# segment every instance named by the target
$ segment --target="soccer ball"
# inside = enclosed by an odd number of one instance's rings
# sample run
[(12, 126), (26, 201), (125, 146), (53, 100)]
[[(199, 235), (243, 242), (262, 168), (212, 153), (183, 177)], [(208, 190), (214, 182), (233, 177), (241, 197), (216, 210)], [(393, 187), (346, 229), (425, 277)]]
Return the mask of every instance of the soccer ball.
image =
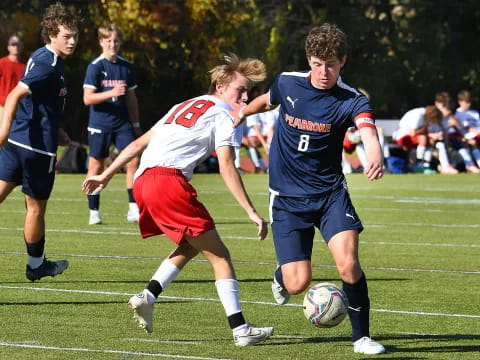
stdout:
[(326, 328), (333, 327), (341, 323), (347, 314), (348, 308), (348, 300), (346, 295), (339, 287), (334, 284), (324, 282), (312, 286), (305, 295), (303, 305), (304, 314), (310, 323), (317, 327)]

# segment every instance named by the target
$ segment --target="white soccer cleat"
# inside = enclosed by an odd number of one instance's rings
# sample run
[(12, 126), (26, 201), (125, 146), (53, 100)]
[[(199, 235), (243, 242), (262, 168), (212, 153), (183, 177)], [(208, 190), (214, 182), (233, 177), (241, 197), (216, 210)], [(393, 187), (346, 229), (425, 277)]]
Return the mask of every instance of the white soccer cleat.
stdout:
[(144, 291), (138, 294), (131, 297), (128, 303), (130, 308), (134, 312), (133, 317), (142, 329), (149, 333), (153, 332), (153, 304), (149, 304), (147, 301), (147, 296)]
[(277, 281), (274, 276), (273, 281), (271, 286), (272, 290), (272, 293), (276, 302), (280, 305), (282, 305), (287, 304), (290, 298), (290, 295), (287, 290), (282, 287)]
[(139, 219), (139, 211), (137, 206), (137, 208), (133, 207), (130, 207), (127, 214), (127, 221), (133, 223), (138, 223)]
[(251, 346), (270, 337), (272, 334), (273, 336), (274, 328), (272, 327), (259, 327), (259, 328), (249, 325), (248, 331), (245, 333), (233, 333), (234, 341), (235, 346)]
[(101, 224), (102, 222), (100, 214), (101, 213), (97, 210), (90, 210), (89, 225), (92, 225)]
[(369, 337), (364, 336), (353, 343), (354, 347), (354, 352), (356, 353), (360, 353), (368, 355), (372, 355), (381, 354), (385, 352), (385, 350), (384, 346), (373, 340)]

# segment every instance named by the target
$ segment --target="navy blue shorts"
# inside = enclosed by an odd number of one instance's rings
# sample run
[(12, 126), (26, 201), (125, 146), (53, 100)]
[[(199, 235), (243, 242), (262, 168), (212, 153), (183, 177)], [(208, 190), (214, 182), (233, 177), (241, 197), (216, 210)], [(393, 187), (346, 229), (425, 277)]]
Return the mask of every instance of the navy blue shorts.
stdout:
[(136, 139), (136, 136), (133, 127), (130, 123), (126, 123), (118, 128), (111, 131), (106, 131), (94, 128), (88, 127), (88, 132), (89, 154), (91, 157), (100, 158), (104, 158), (109, 157), (110, 147), (113, 143), (120, 152), (123, 149)]
[(276, 195), (272, 190), (270, 194), (270, 210), (272, 231), (275, 248), (279, 265), (302, 260), (311, 260), (315, 227), (317, 227), (326, 243), (336, 234), (347, 230), (363, 231), (363, 227), (352, 203), (348, 191), (343, 186), (322, 196), (310, 198), (284, 197)]
[(47, 200), (50, 196), (54, 184), (55, 176), (55, 167), (56, 157), (39, 153), (10, 143), (7, 143), (0, 153), (0, 179), (22, 185), (22, 192), (30, 197), (41, 200)]

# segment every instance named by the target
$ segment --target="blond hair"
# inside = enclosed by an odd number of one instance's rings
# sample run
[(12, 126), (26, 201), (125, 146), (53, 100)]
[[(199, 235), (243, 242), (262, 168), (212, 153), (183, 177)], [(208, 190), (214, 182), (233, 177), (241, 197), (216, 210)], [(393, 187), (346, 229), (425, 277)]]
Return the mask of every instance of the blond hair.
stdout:
[(113, 32), (117, 33), (120, 39), (123, 39), (123, 34), (118, 25), (114, 24), (115, 23), (111, 23), (106, 26), (100, 27), (99, 26), (98, 33), (98, 39), (100, 40), (105, 39), (110, 37)]
[(223, 55), (224, 64), (218, 65), (209, 71), (211, 78), (208, 94), (214, 94), (218, 84), (230, 84), (236, 77), (236, 73), (239, 73), (247, 78), (251, 82), (256, 83), (265, 80), (266, 76), (266, 69), (264, 63), (257, 59), (249, 58), (241, 60), (236, 54)]

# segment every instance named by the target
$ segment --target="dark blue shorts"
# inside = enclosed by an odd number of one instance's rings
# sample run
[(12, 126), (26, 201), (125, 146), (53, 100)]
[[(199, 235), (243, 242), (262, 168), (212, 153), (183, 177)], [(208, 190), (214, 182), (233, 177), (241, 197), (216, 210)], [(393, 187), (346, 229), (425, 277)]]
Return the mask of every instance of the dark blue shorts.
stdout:
[(287, 197), (277, 196), (271, 190), (270, 197), (270, 210), (272, 231), (275, 248), (279, 265), (292, 262), (311, 259), (315, 229), (317, 226), (326, 244), (335, 234), (348, 230), (362, 231), (363, 227), (352, 203), (347, 189), (341, 187), (320, 197), (308, 198)]
[(126, 123), (118, 128), (111, 131), (106, 131), (94, 128), (88, 127), (88, 132), (89, 154), (91, 157), (100, 158), (104, 158), (109, 157), (110, 147), (113, 143), (120, 152), (123, 149), (136, 139), (136, 136), (133, 127), (130, 123)]
[(0, 179), (22, 185), (22, 192), (30, 197), (41, 200), (47, 200), (50, 196), (54, 184), (55, 174), (55, 167), (56, 157), (43, 154), (9, 143), (0, 152)]

